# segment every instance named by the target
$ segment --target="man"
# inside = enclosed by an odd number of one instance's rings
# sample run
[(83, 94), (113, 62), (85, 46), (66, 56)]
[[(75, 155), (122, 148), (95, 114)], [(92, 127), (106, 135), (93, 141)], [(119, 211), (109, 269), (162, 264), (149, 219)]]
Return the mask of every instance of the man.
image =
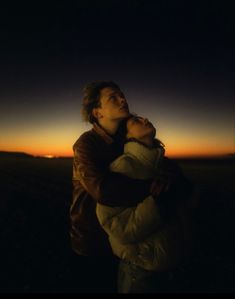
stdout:
[[(96, 215), (96, 202), (110, 206), (134, 206), (150, 194), (150, 189), (157, 194), (162, 187), (156, 183), (155, 187), (149, 179), (145, 181), (132, 179), (117, 173), (111, 173), (109, 169), (109, 164), (123, 152), (124, 137), (123, 140), (119, 130), (122, 120), (129, 116), (129, 110), (127, 102), (124, 95), (118, 85), (113, 82), (93, 82), (85, 87), (84, 92), (82, 111), (85, 120), (90, 122), (93, 126), (91, 130), (83, 133), (75, 143), (73, 147), (74, 153), (73, 176), (73, 199), (70, 210), (71, 224), (71, 229), (70, 233), (72, 246), (73, 251), (80, 256), (79, 267), (83, 266), (84, 278), (83, 285), (86, 291), (115, 291), (118, 260), (114, 257), (106, 234), (99, 224)], [(89, 289), (85, 287), (89, 280)]]

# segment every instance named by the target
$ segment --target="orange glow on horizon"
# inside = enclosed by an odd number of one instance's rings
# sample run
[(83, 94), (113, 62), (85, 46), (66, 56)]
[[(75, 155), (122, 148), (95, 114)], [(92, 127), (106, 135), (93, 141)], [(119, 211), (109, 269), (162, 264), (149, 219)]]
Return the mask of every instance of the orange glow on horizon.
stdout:
[[(172, 129), (167, 128), (163, 128), (160, 135), (156, 136), (165, 144), (166, 156), (174, 158), (193, 157), (217, 157), (226, 156), (229, 154), (235, 153), (235, 140), (231, 136), (232, 134), (228, 131), (215, 134), (205, 128), (203, 132), (199, 131), (190, 132), (190, 129), (186, 130), (176, 129), (173, 126)], [(62, 126), (56, 129), (47, 127), (46, 129), (32, 132), (31, 130), (22, 132), (16, 136), (13, 131), (6, 134), (0, 143), (0, 151), (22, 152), (36, 156), (73, 157), (73, 145), (80, 135), (89, 128), (84, 126), (71, 131), (69, 127)]]
[(198, 145), (194, 145), (187, 148), (182, 148), (172, 147), (166, 148), (166, 156), (174, 158), (184, 158), (208, 157), (217, 157), (226, 156), (230, 153), (234, 153), (231, 148), (221, 148), (205, 147), (201, 147)]
[(60, 151), (53, 150), (49, 149), (44, 149), (39, 151), (35, 149), (31, 149), (24, 147), (15, 147), (9, 148), (11, 147), (5, 148), (1, 147), (0, 150), (0, 151), (15, 152), (21, 152), (35, 156), (40, 156), (48, 158), (59, 157), (71, 157), (73, 156), (73, 152), (68, 150)]
[[(170, 148), (166, 148), (166, 156), (170, 157), (171, 158), (197, 158), (202, 157), (209, 158), (226, 156), (230, 153), (235, 153), (228, 149), (229, 150), (200, 149), (194, 147), (194, 150), (190, 149), (184, 149), (174, 148), (168, 147)], [(73, 157), (73, 151), (68, 149), (64, 149), (64, 150), (53, 148), (55, 149), (49, 148), (41, 148), (40, 151), (31, 147), (18, 146), (16, 147), (6, 147), (8, 148), (2, 147), (1, 146), (0, 151), (18, 152), (22, 152), (35, 156), (41, 156), (49, 158), (56, 157)]]

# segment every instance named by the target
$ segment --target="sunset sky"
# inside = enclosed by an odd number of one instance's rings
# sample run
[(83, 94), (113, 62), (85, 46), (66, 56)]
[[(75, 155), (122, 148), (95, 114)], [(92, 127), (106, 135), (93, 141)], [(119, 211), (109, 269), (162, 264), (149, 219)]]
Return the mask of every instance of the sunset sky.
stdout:
[(39, 1), (24, 6), (21, 1), (15, 5), (8, 3), (0, 4), (1, 17), (0, 78), (0, 151), (20, 151), (35, 155), (72, 156), (72, 146), (81, 133), (91, 127), (81, 120), (80, 111), (83, 86), (87, 83), (98, 80), (112, 80), (119, 84), (126, 96), (131, 111), (149, 118), (157, 128), (157, 135), (166, 146), (166, 154), (171, 157), (188, 156), (217, 156), (235, 153), (235, 82), (234, 59), (235, 41), (234, 12), (225, 1), (152, 1), (130, 0), (123, 1), (105, 0), (84, 0), (82, 1), (59, 1), (44, 5)]

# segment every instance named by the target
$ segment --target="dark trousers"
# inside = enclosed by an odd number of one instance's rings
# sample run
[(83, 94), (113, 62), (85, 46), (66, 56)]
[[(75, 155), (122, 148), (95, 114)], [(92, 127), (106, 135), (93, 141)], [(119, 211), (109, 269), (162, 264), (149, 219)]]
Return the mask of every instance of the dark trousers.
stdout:
[(183, 293), (189, 291), (189, 283), (187, 275), (184, 269), (180, 268), (176, 270), (167, 272), (158, 272), (148, 271), (135, 265), (125, 261), (121, 260), (119, 268), (118, 283), (118, 293)]
[(72, 253), (70, 262), (71, 268), (70, 275), (71, 280), (69, 285), (71, 286), (69, 291), (77, 293), (81, 292), (88, 293), (117, 293), (117, 280), (119, 259), (114, 256), (106, 257), (95, 257), (83, 256)]

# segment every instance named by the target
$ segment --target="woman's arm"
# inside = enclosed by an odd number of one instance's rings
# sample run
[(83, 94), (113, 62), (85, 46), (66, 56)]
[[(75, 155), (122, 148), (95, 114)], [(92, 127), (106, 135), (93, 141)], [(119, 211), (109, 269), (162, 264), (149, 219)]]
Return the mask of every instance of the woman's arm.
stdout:
[(101, 225), (106, 232), (110, 237), (114, 238), (123, 244), (127, 244), (134, 243), (142, 241), (147, 237), (157, 230), (162, 226), (162, 218), (160, 214), (160, 210), (153, 197), (149, 196), (140, 203), (135, 207), (128, 208), (118, 207), (114, 208), (99, 204), (97, 204), (96, 213), (99, 221)]

